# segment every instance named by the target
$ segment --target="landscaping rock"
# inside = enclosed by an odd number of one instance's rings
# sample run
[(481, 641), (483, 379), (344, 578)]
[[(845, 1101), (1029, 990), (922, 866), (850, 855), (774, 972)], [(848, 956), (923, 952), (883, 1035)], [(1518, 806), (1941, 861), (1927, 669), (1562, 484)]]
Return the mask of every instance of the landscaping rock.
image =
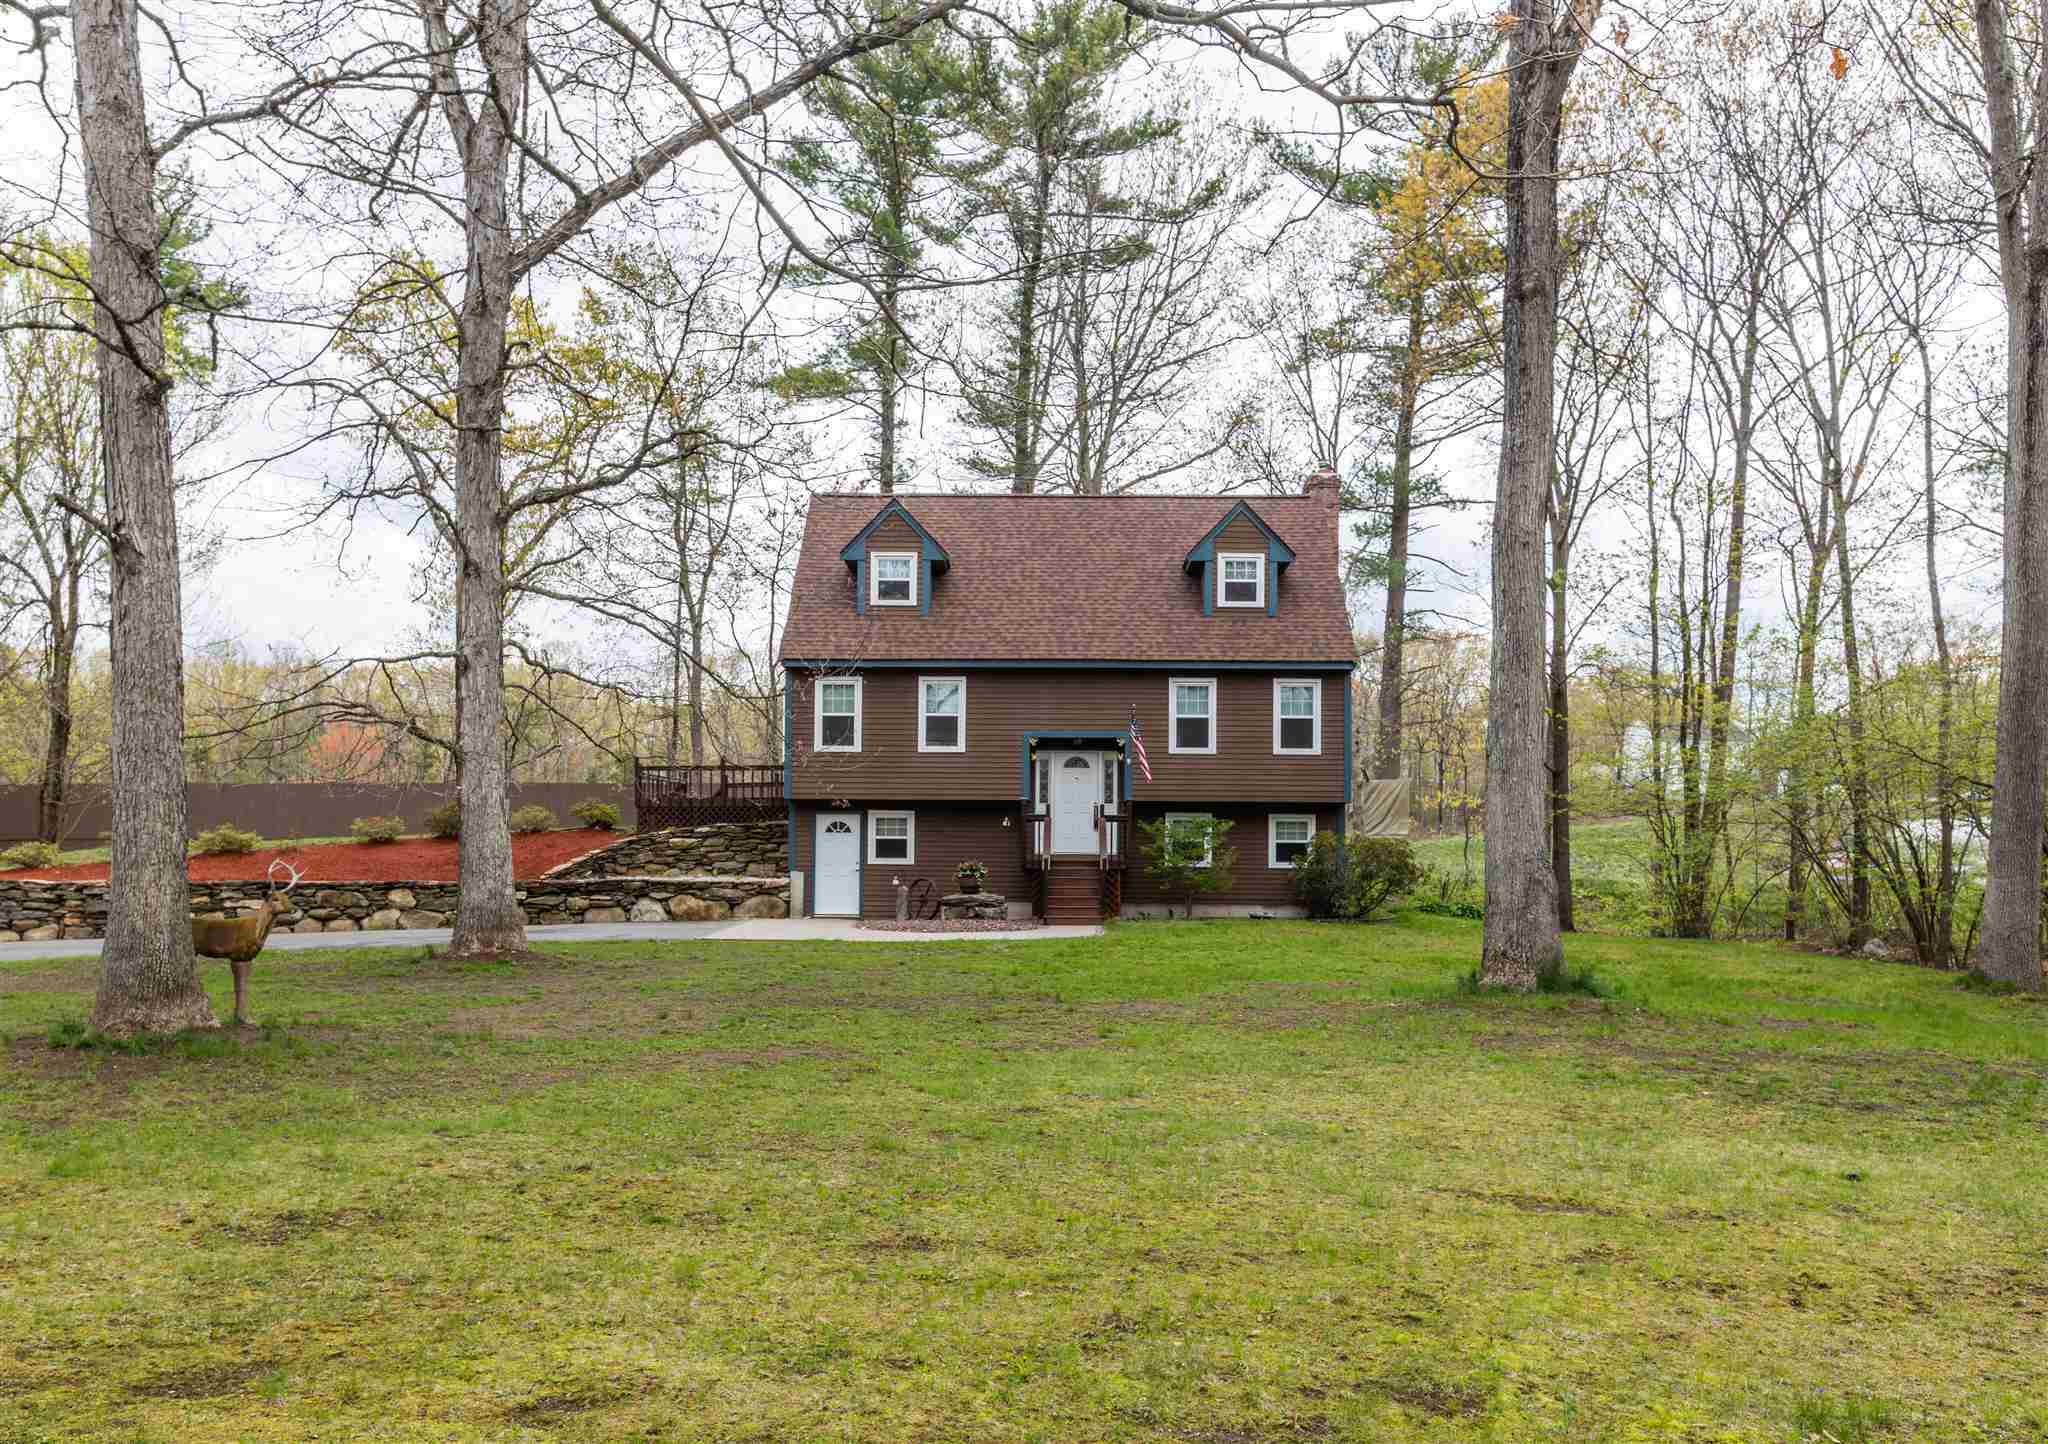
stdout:
[(44, 925), (29, 929), (21, 935), (23, 940), (30, 941), (40, 941), (53, 940), (59, 937), (61, 931), (57, 926)]
[(400, 925), (400, 912), (393, 908), (384, 908), (371, 913), (363, 924), (364, 930), (396, 930)]
[(788, 916), (788, 904), (784, 899), (770, 895), (758, 895), (739, 904), (733, 911), (734, 917), (749, 918), (782, 918)]
[(307, 917), (292, 925), (291, 932), (306, 934), (325, 932), (325, 924)]
[(667, 910), (670, 916), (678, 921), (701, 922), (722, 920), (732, 915), (732, 910), (727, 903), (680, 893), (667, 902)]
[(327, 932), (353, 932), (358, 931), (358, 925), (355, 920), (345, 917), (341, 917), (329, 921), (324, 925)]
[(658, 902), (648, 899), (642, 899), (634, 904), (630, 912), (630, 919), (635, 922), (662, 922), (668, 920), (668, 915), (664, 907)]
[(401, 912), (416, 910), (419, 905), (417, 895), (411, 889), (399, 888), (387, 892), (385, 900), (388, 906)]
[(626, 910), (615, 907), (592, 907), (583, 914), (583, 920), (588, 923), (622, 923), (628, 920)]
[(427, 929), (443, 927), (446, 923), (446, 917), (443, 913), (427, 910), (413, 910), (401, 913), (399, 927), (407, 929)]

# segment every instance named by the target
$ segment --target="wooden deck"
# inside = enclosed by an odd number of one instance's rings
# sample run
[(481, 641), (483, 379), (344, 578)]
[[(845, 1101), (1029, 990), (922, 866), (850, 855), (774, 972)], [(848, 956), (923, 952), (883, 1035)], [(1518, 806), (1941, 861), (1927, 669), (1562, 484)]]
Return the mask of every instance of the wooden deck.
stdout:
[(634, 772), (636, 827), (641, 831), (729, 822), (744, 822), (782, 815), (788, 806), (784, 793), (784, 768), (778, 764), (712, 764), (703, 766), (651, 764), (636, 758)]

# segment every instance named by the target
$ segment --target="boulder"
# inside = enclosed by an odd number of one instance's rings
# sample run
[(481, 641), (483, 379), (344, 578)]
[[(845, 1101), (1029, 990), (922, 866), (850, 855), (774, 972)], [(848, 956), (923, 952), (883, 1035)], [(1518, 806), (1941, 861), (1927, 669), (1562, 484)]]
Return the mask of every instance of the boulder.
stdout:
[(354, 932), (359, 930), (355, 920), (346, 917), (340, 917), (326, 921), (325, 930), (329, 932)]
[(401, 912), (413, 910), (419, 906), (416, 894), (410, 889), (400, 888), (387, 892), (386, 901), (388, 906)]
[(30, 928), (20, 936), (27, 941), (43, 941), (57, 939), (60, 935), (60, 929), (52, 924)]
[(394, 908), (385, 908), (371, 913), (362, 925), (365, 930), (394, 930), (400, 926), (400, 912)]
[(325, 924), (310, 918), (304, 918), (293, 925), (291, 931), (295, 933), (309, 934), (325, 932)]
[(62, 937), (67, 940), (88, 939), (97, 936), (96, 931), (90, 928), (79, 926), (67, 926), (62, 929)]
[(668, 900), (667, 911), (671, 917), (679, 921), (702, 922), (722, 920), (732, 916), (732, 909), (724, 902), (687, 895), (678, 895)]
[(406, 929), (429, 929), (443, 927), (446, 923), (446, 917), (443, 913), (427, 910), (411, 910), (400, 913), (399, 926)]
[(744, 901), (734, 911), (734, 916), (745, 918), (783, 918), (788, 916), (788, 904), (778, 896), (763, 894)]
[(9, 929), (0, 929), (0, 942), (11, 942), (21, 940), (21, 935)]
[(661, 905), (649, 899), (644, 898), (634, 904), (630, 913), (630, 920), (636, 922), (663, 922), (668, 920), (668, 915)]
[(582, 920), (587, 923), (622, 923), (628, 920), (626, 910), (616, 907), (590, 907), (583, 913)]
[(337, 890), (324, 889), (317, 891), (314, 895), (314, 902), (318, 908), (327, 909), (335, 909), (343, 906), (343, 894)]

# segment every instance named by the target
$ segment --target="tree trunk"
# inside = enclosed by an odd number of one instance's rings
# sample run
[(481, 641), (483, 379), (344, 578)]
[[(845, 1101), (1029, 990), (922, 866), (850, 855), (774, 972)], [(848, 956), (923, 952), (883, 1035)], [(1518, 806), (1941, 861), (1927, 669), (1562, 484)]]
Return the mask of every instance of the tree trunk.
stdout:
[(38, 837), (47, 843), (61, 843), (66, 831), (65, 809), (73, 725), (72, 692), (77, 639), (76, 623), (62, 613), (61, 606), (53, 607), (49, 622), (51, 637), (46, 701), (47, 736), (38, 795)]
[(1028, 232), (1023, 240), (1012, 340), (1015, 350), (1011, 405), (1012, 492), (1019, 494), (1035, 493), (1038, 469), (1037, 385), (1039, 364), (1038, 297), (1042, 284), (1047, 222), (1050, 206), (1050, 172), (1041, 160), (1033, 196), (1035, 209), (1027, 219)]
[(1569, 544), (1561, 524), (1552, 526), (1551, 614), (1549, 676), (1549, 757), (1551, 861), (1557, 895), (1557, 913), (1560, 932), (1575, 931), (1572, 885), (1570, 743), (1568, 668), (1567, 594)]
[(1922, 957), (1928, 965), (1946, 969), (1954, 965), (1954, 906), (1958, 879), (1955, 865), (1954, 839), (1957, 810), (1953, 759), (1954, 667), (1946, 626), (1937, 555), (1938, 519), (1933, 415), (1934, 395), (1931, 361), (1924, 335), (1915, 333), (1924, 384), (1921, 428), (1925, 521), (1925, 560), (1938, 672), (1938, 704), (1935, 775), (1939, 837), (1935, 896), (1931, 922), (1931, 950)]
[(508, 816), (504, 680), (504, 494), (501, 476), (509, 309), (512, 301), (512, 240), (505, 198), (512, 119), (523, 113), (528, 12), (521, 0), (489, 4), (479, 9), (477, 42), (492, 88), (466, 126), (464, 150), (467, 266), (460, 319), (456, 442), (459, 587), (456, 674), (460, 719), (462, 829), (459, 842), (460, 897), (449, 952), (454, 957), (526, 952), (525, 916), (515, 897)]
[[(2009, 456), (2005, 481), (2001, 663), (1987, 880), (1978, 968), (1987, 975), (2030, 991), (2041, 991), (2043, 767), (2048, 758), (2048, 292), (2048, 168), (2033, 164), (2019, 131), (2016, 81), (2002, 0), (1975, 0), (1974, 8), (1990, 131), (1991, 179), (1996, 206), (2001, 278), (2007, 306)], [(2032, 113), (2041, 116), (2048, 91), (2048, 65), (2039, 65)]]
[(1560, 23), (1550, 0), (1514, 0), (1509, 54), (1504, 311), (1504, 410), (1492, 549), (1492, 651), (1486, 753), (1486, 911), (1480, 979), (1491, 985), (1528, 988), (1562, 968), (1555, 883), (1546, 846), (1544, 512), (1554, 454), (1554, 369), (1559, 269), (1557, 160), (1564, 94), (1582, 42), (1574, 24), (1598, 5), (1582, 3)]
[(1387, 590), (1384, 617), (1378, 705), (1379, 715), (1375, 776), (1386, 780), (1401, 776), (1401, 753), (1404, 718), (1405, 616), (1411, 521), (1411, 487), (1414, 429), (1418, 400), (1418, 376), (1424, 319), (1420, 292), (1411, 300), (1407, 343), (1395, 425), (1390, 482)]
[(139, 58), (138, 11), (132, 0), (77, 0), (72, 12), (79, 131), (83, 152), (98, 367), (98, 384), (112, 573), (111, 656), (117, 703), (112, 710), (112, 846), (108, 920), (91, 1026), (114, 1037), (218, 1025), (192, 952), (186, 867), (187, 805), (183, 751), (181, 584), (170, 441), (170, 382), (163, 336), (164, 293), (157, 264), (163, 231), (156, 209), (156, 167), (148, 136)]
[(1813, 547), (1809, 554), (1809, 569), (1802, 605), (1794, 700), (1794, 758), (1787, 770), (1786, 803), (1788, 855), (1788, 888), (1784, 932), (1786, 941), (1797, 941), (1805, 927), (1810, 843), (1809, 835), (1808, 762), (1817, 714), (1816, 684), (1818, 633), (1828, 553), (1824, 547)]
[(1845, 673), (1846, 788), (1850, 811), (1850, 836), (1847, 851), (1851, 877), (1847, 943), (1852, 948), (1862, 947), (1872, 936), (1872, 899), (1870, 871), (1870, 794), (1862, 699), (1862, 683), (1854, 607), (1854, 577), (1849, 565), (1848, 546), (1849, 521), (1845, 488), (1838, 472), (1835, 479), (1836, 509), (1836, 566)]

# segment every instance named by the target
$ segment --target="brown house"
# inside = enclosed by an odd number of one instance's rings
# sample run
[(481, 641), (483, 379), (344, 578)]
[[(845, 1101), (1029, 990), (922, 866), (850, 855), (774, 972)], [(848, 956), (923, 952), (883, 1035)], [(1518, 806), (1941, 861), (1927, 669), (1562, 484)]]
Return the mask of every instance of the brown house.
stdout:
[(1234, 883), (1210, 905), (1231, 912), (1292, 910), (1292, 863), (1316, 830), (1341, 830), (1352, 770), (1349, 675), (1355, 664), (1339, 568), (1335, 479), (1318, 475), (1299, 496), (836, 495), (812, 501), (782, 651), (787, 700), (785, 787), (790, 803), (792, 868), (804, 874), (806, 907), (815, 915), (893, 917), (898, 884), (951, 893), (962, 860), (986, 863), (989, 890), (1057, 922), (1163, 910), (1165, 900), (1145, 874), (1138, 822), (1199, 813), (1233, 821)]

